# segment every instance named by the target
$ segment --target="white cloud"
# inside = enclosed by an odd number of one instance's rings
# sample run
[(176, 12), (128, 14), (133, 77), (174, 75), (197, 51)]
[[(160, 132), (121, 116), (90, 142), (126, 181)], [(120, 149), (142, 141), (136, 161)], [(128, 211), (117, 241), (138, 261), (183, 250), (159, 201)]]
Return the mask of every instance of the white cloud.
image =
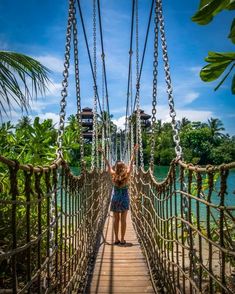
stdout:
[[(212, 111), (207, 111), (191, 109), (176, 108), (176, 118), (177, 120), (181, 120), (184, 117), (188, 118), (191, 121), (207, 121), (209, 118), (214, 116), (214, 115)], [(156, 115), (157, 119), (160, 119), (164, 122), (170, 122), (171, 120), (171, 118), (169, 114), (169, 109), (167, 105), (160, 105), (158, 106), (157, 107), (157, 113)], [(152, 107), (151, 105), (146, 105), (141, 108), (147, 113), (151, 115)]]
[(202, 66), (192, 66), (194, 67), (190, 67), (189, 70), (194, 73), (198, 75), (199, 75), (200, 69), (201, 71)]
[(52, 71), (56, 73), (62, 73), (64, 68), (63, 63), (64, 61), (62, 59), (52, 55), (43, 55), (41, 56), (34, 56), (35, 59), (41, 62), (41, 63)]
[(39, 115), (33, 116), (29, 116), (33, 119), (37, 116), (41, 117), (40, 118), (40, 120), (41, 122), (45, 120), (46, 119), (51, 119), (53, 120), (53, 124), (57, 125), (59, 121), (59, 115), (51, 112), (46, 112), (48, 113), (44, 113)]
[[(213, 112), (209, 111), (205, 111), (190, 109), (182, 109), (178, 108), (180, 109), (176, 109), (176, 120), (180, 120), (184, 117), (188, 118), (191, 121), (206, 121), (211, 117), (213, 117)], [(159, 105), (157, 108), (158, 108), (157, 113), (157, 119), (160, 119), (164, 122), (171, 122), (171, 118), (169, 114), (168, 106)], [(125, 116), (121, 116), (121, 117), (114, 119), (113, 120), (114, 124), (117, 125), (118, 129), (124, 130), (125, 128)], [(151, 110), (151, 105), (146, 105), (142, 107), (141, 107), (146, 113), (151, 114), (152, 108)]]
[(213, 112), (211, 111), (194, 110), (190, 109), (187, 110), (183, 109), (176, 109), (177, 115), (177, 119), (180, 120), (184, 117), (188, 118), (191, 121), (207, 121), (209, 118), (214, 116)]
[(118, 126), (116, 127), (120, 130), (121, 128), (122, 130), (125, 129), (125, 118), (127, 117), (123, 116), (116, 119), (113, 119), (113, 123), (116, 125)]
[(59, 96), (60, 94), (60, 90), (61, 92), (62, 87), (61, 83), (56, 83), (52, 81), (53, 82), (48, 85), (48, 90), (46, 94), (46, 96), (51, 95), (55, 96)]
[(201, 95), (197, 92), (192, 92), (194, 91), (190, 92), (186, 94), (182, 97), (182, 102), (185, 104), (189, 104), (191, 103), (199, 97)]

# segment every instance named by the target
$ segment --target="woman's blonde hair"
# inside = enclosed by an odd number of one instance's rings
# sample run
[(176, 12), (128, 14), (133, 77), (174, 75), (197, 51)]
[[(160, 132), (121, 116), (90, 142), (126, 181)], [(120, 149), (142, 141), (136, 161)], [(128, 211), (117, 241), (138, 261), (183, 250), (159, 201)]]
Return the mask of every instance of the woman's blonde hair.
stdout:
[(129, 176), (127, 171), (127, 167), (125, 163), (121, 161), (117, 161), (114, 168), (115, 173), (114, 174), (112, 177), (112, 179), (115, 185), (119, 187), (125, 186), (127, 184)]

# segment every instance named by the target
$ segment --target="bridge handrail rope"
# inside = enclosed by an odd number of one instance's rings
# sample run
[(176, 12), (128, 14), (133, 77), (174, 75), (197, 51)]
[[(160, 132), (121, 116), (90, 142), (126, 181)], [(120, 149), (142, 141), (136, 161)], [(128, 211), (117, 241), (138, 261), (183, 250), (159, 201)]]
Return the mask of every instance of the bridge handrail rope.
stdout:
[[(78, 124), (81, 128), (81, 110), (77, 28), (75, 0), (69, 0), (69, 11), (66, 35), (65, 56), (60, 107), (61, 105), (57, 142), (57, 159), (47, 166), (33, 166), (29, 164), (21, 164), (0, 155), (0, 164), (6, 167), (9, 171), (1, 188), (0, 207), (4, 206), (3, 214), (11, 213), (10, 222), (10, 238), (3, 248), (1, 244), (0, 260), (2, 268), (6, 274), (5, 290), (14, 293), (40, 293), (45, 292), (66, 293), (75, 288), (81, 291), (85, 286), (89, 272), (90, 264), (95, 253), (95, 246), (98, 241), (108, 207), (111, 190), (111, 183), (107, 172), (96, 170), (88, 172), (82, 164), (81, 175), (77, 177), (73, 174), (63, 156), (63, 136), (65, 125), (66, 105), (72, 37), (75, 68), (75, 79), (77, 103), (77, 118)], [(80, 157), (82, 162), (84, 156), (83, 137), (80, 131)], [(8, 218), (2, 218), (8, 220), (7, 223), (0, 224), (7, 228), (9, 224)], [(19, 271), (18, 266), (22, 264), (23, 268)], [(27, 208), (22, 212), (21, 207)], [(21, 230), (25, 232), (22, 236)]]
[[(150, 169), (145, 172), (143, 168), (136, 169), (132, 175), (131, 186), (131, 206), (133, 223), (147, 259), (153, 283), (160, 293), (205, 293), (213, 293), (217, 291), (221, 293), (232, 293), (234, 289), (234, 284), (229, 277), (229, 270), (234, 272), (233, 261), (235, 254), (234, 246), (231, 237), (232, 232), (230, 228), (234, 221), (235, 206), (225, 206), (225, 196), (227, 192), (227, 179), (229, 170), (235, 167), (235, 162), (226, 165), (201, 167), (185, 163), (182, 157), (182, 151), (176, 121), (176, 113), (174, 107), (173, 91), (171, 83), (170, 72), (162, 8), (162, 0), (155, 0), (155, 6), (154, 31), (155, 35), (154, 42), (152, 119), (152, 132), (150, 158)], [(158, 51), (158, 31), (160, 31), (161, 42), (168, 98), (169, 111), (171, 119), (176, 156), (171, 165), (166, 178), (159, 183), (154, 174), (154, 162), (156, 111), (157, 97)], [(216, 261), (220, 269), (216, 269), (212, 260), (212, 253)], [(221, 185), (217, 188), (215, 180), (219, 176)], [(212, 199), (217, 196), (220, 204), (214, 204)], [(218, 231), (215, 242), (213, 235), (214, 230)], [(208, 192), (204, 189), (205, 183), (208, 183)], [(204, 209), (205, 217), (201, 214)], [(136, 95), (138, 105), (138, 91)], [(206, 248), (208, 244), (208, 252)]]
[[(234, 236), (235, 206), (228, 204), (229, 198), (233, 196), (228, 183), (229, 172), (235, 168), (235, 162), (215, 166), (209, 165), (203, 167), (184, 162), (177, 126), (170, 72), (162, 7), (162, 0), (152, 1), (141, 66), (139, 69), (138, 28), (138, 1), (133, 0), (136, 17), (136, 86), (135, 103), (137, 107), (136, 116), (136, 139), (140, 144), (140, 167), (131, 173), (130, 192), (132, 220), (148, 264), (155, 293), (211, 293), (233, 294), (235, 287), (235, 257)], [(94, 112), (97, 117), (97, 103), (100, 105), (97, 87), (96, 42), (96, 0), (93, 0), (93, 65), (91, 59), (79, 0), (69, 0), (68, 18), (66, 34), (64, 65), (60, 107), (60, 116), (58, 132), (56, 158), (49, 166), (34, 166), (30, 164), (23, 164), (0, 155), (0, 165), (7, 170), (6, 176), (0, 186), (0, 205), (6, 238), (1, 241), (0, 264), (6, 276), (3, 291), (15, 293), (61, 293), (84, 292), (92, 266), (108, 209), (112, 187), (110, 176), (105, 170), (105, 165), (101, 170), (97, 153), (98, 137), (97, 120), (94, 121), (92, 156), (93, 160), (93, 168), (89, 171), (82, 163), (80, 176), (75, 176), (63, 157), (63, 136), (65, 127), (66, 105), (68, 89), (71, 46), (73, 45), (78, 124), (81, 129), (81, 108), (77, 20), (75, 4), (77, 3), (88, 53), (94, 86)], [(154, 173), (155, 134), (157, 105), (157, 84), (159, 49), (159, 31), (160, 33), (169, 109), (175, 146), (175, 157), (172, 161), (165, 179), (159, 182)], [(150, 160), (150, 167), (146, 172), (143, 167), (143, 157), (140, 115), (140, 80), (153, 6), (155, 2), (154, 13), (153, 95), (152, 106), (152, 130)], [(112, 152), (107, 84), (104, 60), (103, 40), (102, 42), (102, 107), (100, 111), (103, 122), (102, 137), (102, 147), (106, 144), (106, 153), (110, 161), (117, 158), (118, 142), (116, 133)], [(120, 159), (124, 159), (127, 148), (127, 136), (123, 139), (120, 132)], [(127, 128), (130, 136), (130, 146), (134, 146), (134, 135), (133, 124), (131, 121)], [(83, 136), (81, 131), (79, 140), (81, 163), (84, 158)], [(129, 71), (128, 87), (132, 87), (132, 65)], [(104, 118), (104, 96), (106, 96), (107, 112), (108, 117)], [(126, 112), (136, 110), (128, 100)], [(104, 133), (109, 137), (109, 142), (105, 144)], [(98, 0), (98, 14), (100, 19), (100, 4)], [(127, 99), (131, 97), (128, 88)], [(102, 27), (100, 22), (100, 33), (102, 36)], [(132, 62), (130, 55), (129, 66)]]

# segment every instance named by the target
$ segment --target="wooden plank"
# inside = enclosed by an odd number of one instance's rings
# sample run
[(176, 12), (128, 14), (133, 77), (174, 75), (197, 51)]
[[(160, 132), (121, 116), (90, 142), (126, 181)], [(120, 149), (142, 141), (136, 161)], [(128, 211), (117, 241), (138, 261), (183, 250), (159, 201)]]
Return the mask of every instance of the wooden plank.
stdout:
[(111, 286), (107, 285), (109, 286), (99, 286), (98, 289), (95, 287), (90, 289), (88, 293), (92, 294), (93, 293), (109, 293), (107, 294), (114, 293), (150, 293), (154, 293), (152, 286), (142, 287), (131, 287), (133, 286), (127, 287), (117, 286), (115, 287)]
[(96, 262), (91, 278), (91, 282), (86, 292), (91, 294), (96, 293), (113, 293), (111, 294), (120, 293), (154, 293), (154, 291), (151, 282), (147, 265), (136, 236), (131, 220), (130, 214), (128, 211), (126, 236), (127, 244), (125, 245), (114, 245), (114, 236), (112, 226), (112, 216), (110, 213), (107, 218), (104, 229), (104, 235), (105, 239), (99, 248), (97, 255)]

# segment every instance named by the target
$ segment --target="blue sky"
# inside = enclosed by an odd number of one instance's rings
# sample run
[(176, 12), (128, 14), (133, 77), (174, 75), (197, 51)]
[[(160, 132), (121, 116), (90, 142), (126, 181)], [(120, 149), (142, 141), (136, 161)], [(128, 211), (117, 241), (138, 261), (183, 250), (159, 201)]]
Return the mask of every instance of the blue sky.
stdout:
[[(234, 121), (235, 117), (235, 99), (230, 92), (231, 79), (227, 81), (216, 93), (213, 89), (217, 83), (205, 83), (200, 80), (199, 75), (200, 68), (205, 64), (204, 59), (209, 51), (234, 51), (234, 46), (227, 37), (233, 17), (231, 12), (222, 12), (208, 26), (199, 26), (191, 21), (191, 17), (195, 12), (199, 4), (199, 0), (184, 1), (180, 0), (163, 0), (163, 5), (169, 57), (177, 118), (185, 117), (195, 121), (206, 121), (211, 117), (221, 118), (228, 134), (235, 135)], [(53, 83), (45, 97), (39, 97), (38, 102), (31, 104), (31, 117), (38, 115), (42, 118), (53, 118), (56, 123), (58, 117), (64, 53), (67, 11), (67, 1), (61, 0), (34, 0), (16, 1), (0, 0), (0, 49), (20, 52), (33, 56), (53, 71), (50, 77)], [(126, 100), (131, 14), (131, 0), (100, 0), (103, 25), (104, 42), (110, 105), (110, 111), (113, 115), (116, 123), (121, 127), (124, 121)], [(82, 107), (88, 106), (92, 107), (93, 95), (93, 84), (83, 35), (79, 19), (78, 21), (80, 71)], [(141, 106), (146, 112), (151, 113), (152, 79), (153, 45), (153, 25), (150, 33), (141, 83)], [(163, 74), (162, 62), (160, 62), (159, 75), (159, 92), (157, 111), (158, 120), (169, 121), (166, 90)], [(139, 22), (140, 56), (142, 52), (151, 0), (139, 0)], [(92, 0), (80, 0), (83, 11), (91, 52), (92, 50)], [(76, 107), (73, 68), (72, 66), (69, 83), (69, 94), (67, 100), (67, 115), (75, 113)], [(101, 75), (100, 41), (97, 37), (98, 79), (100, 83)], [(16, 107), (11, 113), (11, 121), (16, 121), (23, 115)], [(100, 98), (101, 96), (101, 82), (98, 87)]]

